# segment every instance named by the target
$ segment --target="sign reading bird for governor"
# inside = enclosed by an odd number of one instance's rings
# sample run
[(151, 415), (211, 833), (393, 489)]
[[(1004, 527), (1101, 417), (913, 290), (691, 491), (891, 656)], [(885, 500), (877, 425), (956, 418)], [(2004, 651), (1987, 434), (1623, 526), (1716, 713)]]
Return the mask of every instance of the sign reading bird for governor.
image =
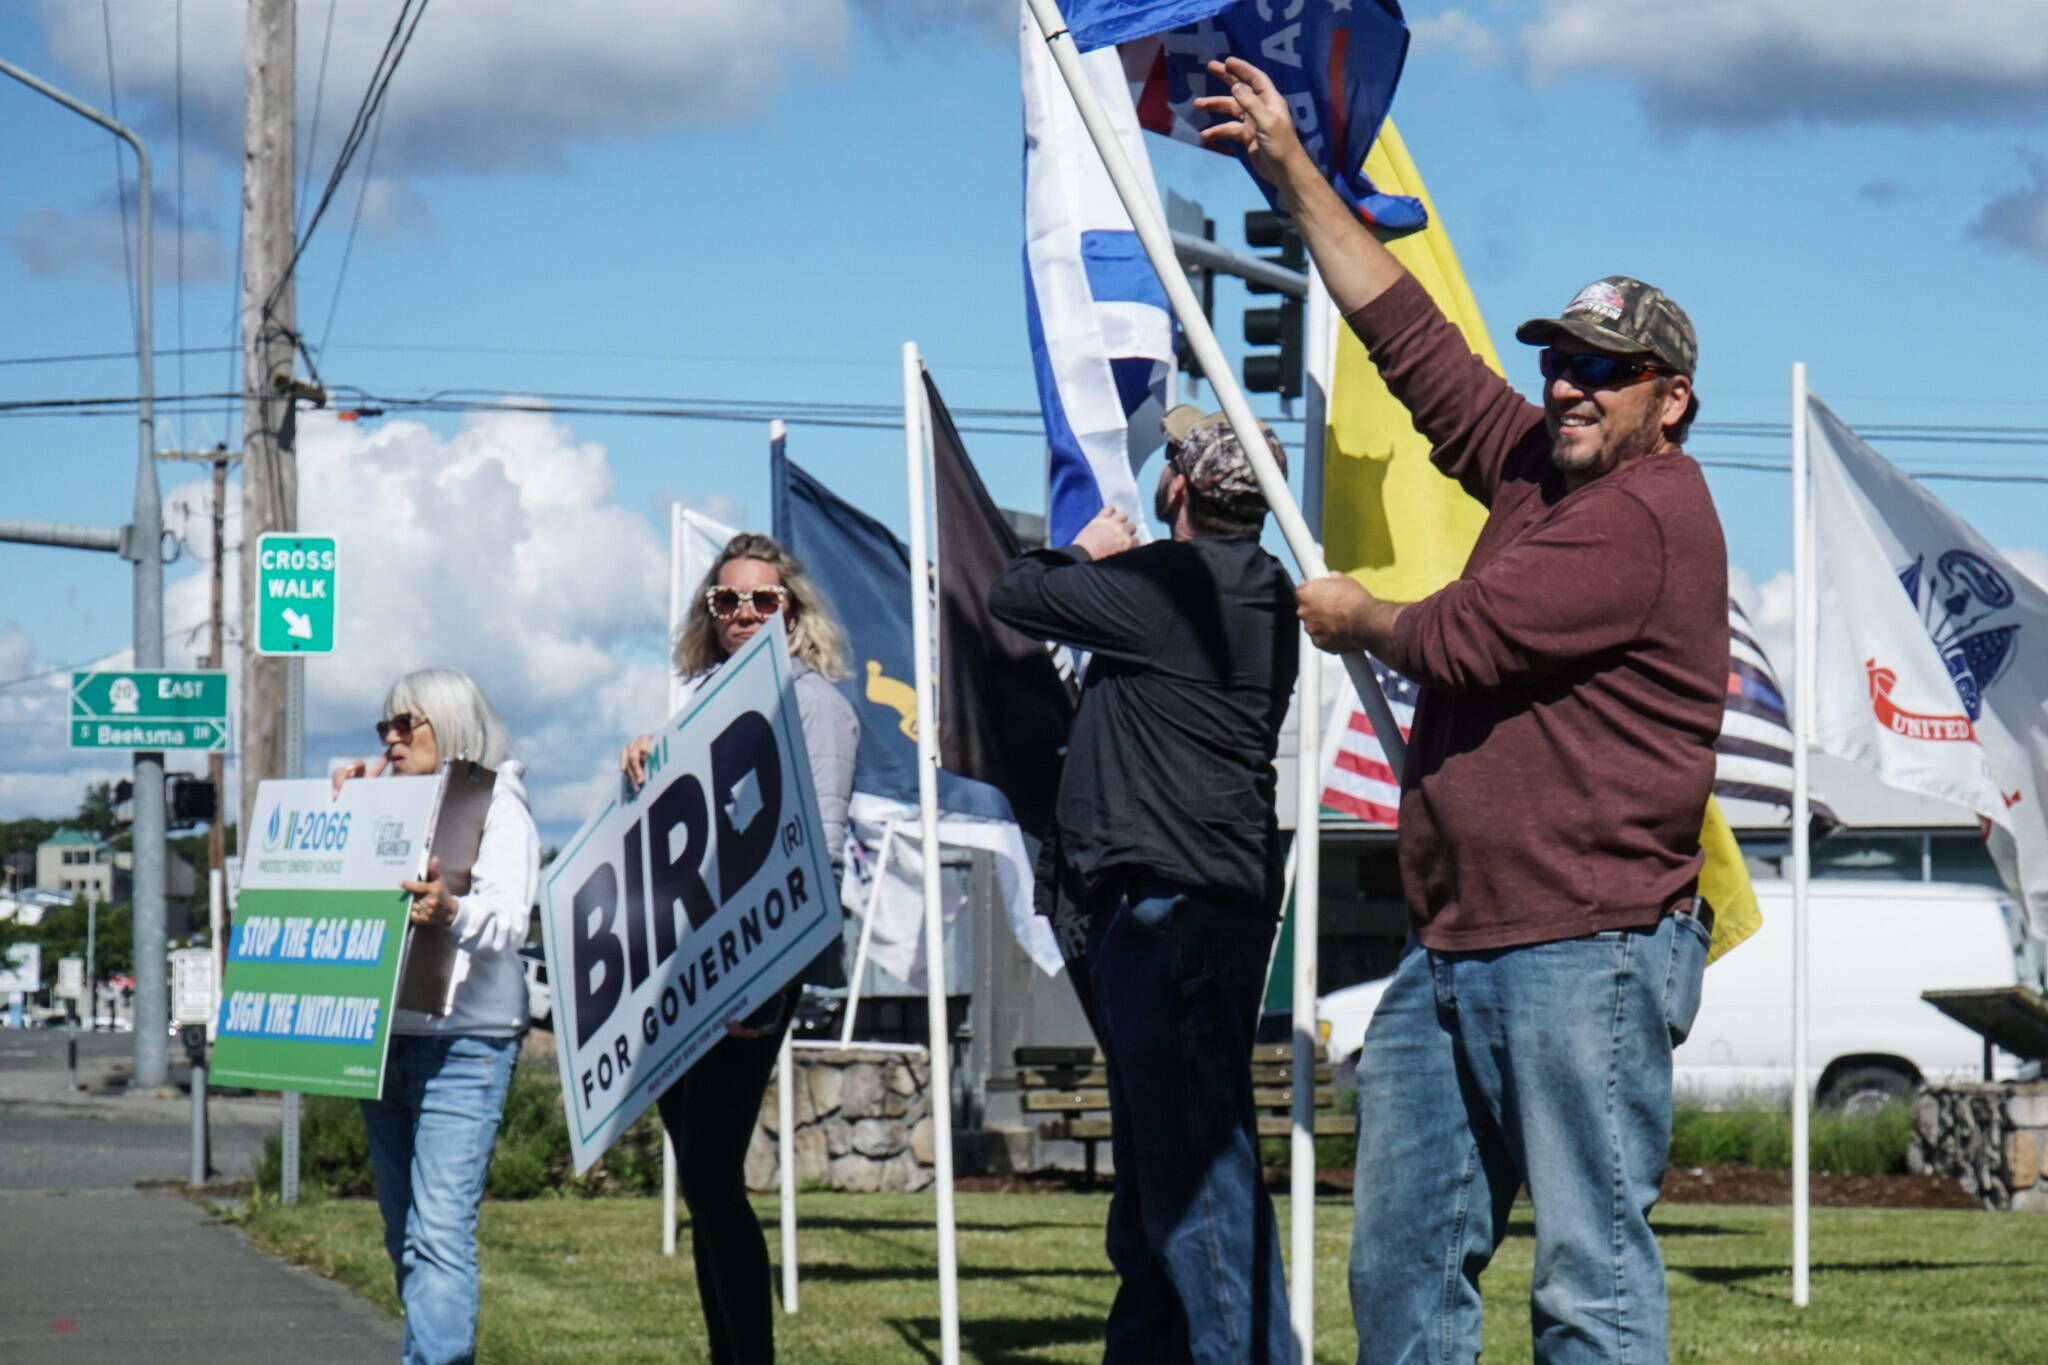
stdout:
[(546, 874), (543, 925), (554, 995), (557, 1047), (575, 1165), (580, 1173), (683, 1072), (726, 1035), (724, 1025), (756, 1010), (837, 939), (842, 928), (782, 630), (762, 630), (715, 673), (657, 733), (644, 787), (609, 804), (585, 825)]
[(259, 787), (242, 856), (242, 876), (217, 1018), (214, 1083), (375, 1099), (381, 1088), (389, 1022), (405, 953), (410, 898), (398, 883), (423, 875), (443, 786), (439, 775), (347, 781), (337, 796), (328, 780), (264, 781)]

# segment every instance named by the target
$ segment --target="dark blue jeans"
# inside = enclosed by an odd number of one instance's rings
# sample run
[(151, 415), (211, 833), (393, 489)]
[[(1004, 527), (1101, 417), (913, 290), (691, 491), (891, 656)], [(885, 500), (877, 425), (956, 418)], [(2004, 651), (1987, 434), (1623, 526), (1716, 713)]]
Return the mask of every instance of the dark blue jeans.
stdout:
[(1106, 1324), (1104, 1365), (1179, 1362), (1286, 1365), (1291, 1347), (1283, 1269), (1273, 1211), (1260, 1173), (1250, 1079), (1251, 1049), (1275, 924), (1198, 898), (1165, 881), (1146, 877), (1098, 907), (1090, 926), (1088, 960), (1099, 1038), (1107, 1061), (1115, 1180), (1105, 1248), (1122, 1281)]

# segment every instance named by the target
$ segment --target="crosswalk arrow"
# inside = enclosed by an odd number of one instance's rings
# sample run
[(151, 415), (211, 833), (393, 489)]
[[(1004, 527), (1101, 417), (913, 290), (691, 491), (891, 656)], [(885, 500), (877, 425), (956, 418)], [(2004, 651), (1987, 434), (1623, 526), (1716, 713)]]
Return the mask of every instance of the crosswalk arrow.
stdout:
[(287, 607), (283, 611), (283, 617), (286, 623), (288, 636), (297, 639), (311, 639), (313, 634), (312, 623), (308, 615)]

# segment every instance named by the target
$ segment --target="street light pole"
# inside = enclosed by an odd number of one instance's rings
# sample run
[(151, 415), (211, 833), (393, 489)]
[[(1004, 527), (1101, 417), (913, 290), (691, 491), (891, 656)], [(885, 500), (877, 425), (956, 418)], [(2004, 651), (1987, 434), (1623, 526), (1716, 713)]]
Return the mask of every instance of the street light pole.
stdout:
[[(152, 202), (150, 158), (138, 133), (1, 58), (0, 71), (127, 141), (137, 157), (139, 219), (137, 329), (139, 423), (139, 453), (128, 554), (133, 563), (133, 655), (137, 669), (160, 668), (163, 663), (161, 505), (154, 455)], [(132, 898), (135, 992), (134, 1009), (134, 1085), (147, 1092), (167, 1082), (168, 1008), (165, 919), (166, 827), (164, 760), (162, 752), (136, 752), (133, 757), (133, 877)]]

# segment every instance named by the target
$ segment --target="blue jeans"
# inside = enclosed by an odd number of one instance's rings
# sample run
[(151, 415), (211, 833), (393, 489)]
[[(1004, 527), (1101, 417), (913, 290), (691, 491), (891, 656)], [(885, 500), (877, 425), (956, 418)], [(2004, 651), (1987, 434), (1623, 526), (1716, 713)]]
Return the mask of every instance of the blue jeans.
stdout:
[(479, 1298), (475, 1232), (486, 1176), (520, 1040), (514, 1037), (392, 1035), (381, 1099), (361, 1102), (388, 1254), (394, 1265), (398, 1294), (405, 1316), (402, 1356), (403, 1365), (465, 1365), (474, 1360)]
[(1659, 1194), (1670, 1134), (1672, 1048), (1683, 1039), (1697, 1010), (1708, 935), (1702, 920), (1682, 911), (1646, 928), (1484, 952), (1438, 953), (1411, 941), (1368, 1028), (1358, 1068), (1359, 1133), (1350, 1278), (1361, 1365), (1445, 1365), (1476, 1360), (1482, 1343), (1479, 1278), (1507, 1231), (1509, 1206), (1525, 1183), (1535, 1210), (1536, 1250), (1530, 1306), (1535, 1359), (1541, 1365), (1613, 1362), (1658, 1363), (1668, 1359), (1668, 1312), (1662, 1259), (1647, 1217)]
[(1278, 1236), (1258, 1157), (1250, 1078), (1251, 1049), (1275, 924), (1198, 898), (1158, 879), (1140, 879), (1097, 909), (1089, 928), (1088, 962), (1100, 1041), (1107, 1063), (1116, 1185), (1108, 1220), (1105, 1249), (1121, 1280), (1105, 1331), (1104, 1365), (1177, 1362), (1285, 1365), (1292, 1345)]

